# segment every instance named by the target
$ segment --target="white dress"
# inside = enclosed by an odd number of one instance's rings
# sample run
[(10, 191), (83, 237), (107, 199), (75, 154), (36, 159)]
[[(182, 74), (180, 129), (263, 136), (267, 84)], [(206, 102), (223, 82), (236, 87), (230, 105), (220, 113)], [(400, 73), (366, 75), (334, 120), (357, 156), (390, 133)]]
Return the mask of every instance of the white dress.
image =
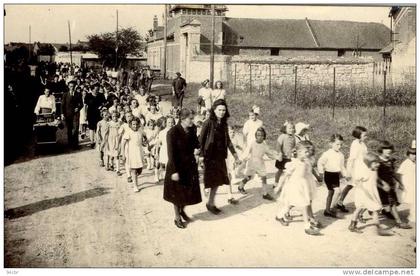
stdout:
[(203, 100), (205, 105), (205, 109), (211, 109), (212, 103), (212, 89), (204, 87), (202, 87), (201, 89), (200, 87), (198, 94), (200, 98), (201, 96)]
[(254, 121), (250, 120), (246, 121), (243, 128), (243, 133), (246, 139), (246, 144), (249, 145), (254, 141), (255, 141), (255, 134), (258, 128), (263, 126), (263, 122), (260, 120), (258, 119)]
[(128, 141), (127, 146), (127, 152), (126, 161), (130, 169), (138, 169), (143, 167), (144, 163), (144, 156), (142, 144), (142, 139), (144, 135), (142, 128), (137, 131), (133, 131), (132, 129), (128, 129), (125, 133), (123, 137), (123, 139)]
[(314, 196), (315, 192), (314, 190), (316, 186), (315, 179), (312, 173), (312, 166), (309, 160), (303, 161), (296, 159), (292, 159), (292, 161), (287, 163), (285, 172), (288, 177), (285, 182), (280, 196), (280, 202), (286, 206), (291, 206), (302, 207), (309, 206)]
[(271, 150), (265, 142), (261, 143), (254, 142), (246, 148), (243, 154), (243, 160), (247, 160), (245, 172), (245, 176), (252, 176), (256, 174), (261, 177), (265, 177), (267, 175), (266, 170), (264, 158), (265, 154), (266, 155), (273, 159), (277, 159), (277, 153)]
[(213, 89), (211, 92), (211, 99), (213, 104), (216, 100), (220, 99), (223, 99), (224, 100), (226, 95), (226, 91), (223, 89)]
[(167, 143), (167, 134), (170, 129), (171, 128), (166, 128), (159, 132), (158, 137), (158, 143), (160, 143), (159, 158), (159, 163), (163, 164), (167, 164), (168, 160)]
[(355, 139), (352, 143), (350, 149), (349, 157), (347, 163), (347, 173), (349, 173), (352, 178), (351, 185), (355, 186), (355, 180), (353, 176), (356, 172), (362, 169), (366, 166), (363, 160), (368, 151), (366, 144), (358, 139)]
[(363, 166), (361, 165), (358, 170), (354, 172), (353, 178), (355, 186), (354, 193), (354, 201), (356, 208), (365, 208), (371, 211), (379, 211), (382, 207), (381, 201), (379, 195), (377, 185), (377, 171), (370, 170), (363, 162)]
[(416, 164), (408, 158), (402, 162), (397, 172), (401, 175), (401, 177), (402, 183), (404, 187), (404, 191), (402, 193), (402, 202), (409, 204), (415, 204), (416, 192)]

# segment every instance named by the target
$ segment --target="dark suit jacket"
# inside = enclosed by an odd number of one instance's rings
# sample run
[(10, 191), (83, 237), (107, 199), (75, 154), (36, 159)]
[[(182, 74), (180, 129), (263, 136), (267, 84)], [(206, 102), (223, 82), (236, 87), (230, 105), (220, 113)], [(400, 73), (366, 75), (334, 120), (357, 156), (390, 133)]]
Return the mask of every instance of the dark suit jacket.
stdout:
[(75, 109), (76, 107), (80, 111), (83, 106), (83, 102), (81, 93), (76, 93), (75, 91), (73, 96), (72, 97), (69, 91), (63, 94), (62, 103), (62, 113), (65, 117), (69, 119), (72, 118), (75, 114)]

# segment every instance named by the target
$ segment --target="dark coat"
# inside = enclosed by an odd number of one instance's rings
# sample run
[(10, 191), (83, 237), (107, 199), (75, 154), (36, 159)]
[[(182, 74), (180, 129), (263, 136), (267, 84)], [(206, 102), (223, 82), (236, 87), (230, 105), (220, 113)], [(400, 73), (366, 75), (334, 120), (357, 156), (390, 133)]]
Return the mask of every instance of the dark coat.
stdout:
[(219, 124), (213, 120), (209, 119), (204, 122), (201, 132), (200, 137), (201, 152), (204, 158), (204, 180), (205, 188), (212, 188), (224, 185), (228, 185), (230, 182), (228, 175), (226, 161), (228, 148), (232, 154), (235, 154), (235, 150), (228, 134), (228, 129), (226, 123)]
[(77, 113), (82, 109), (83, 105), (82, 94), (78, 92), (74, 92), (74, 95), (72, 96), (69, 91), (63, 94), (62, 101), (62, 112), (64, 116), (68, 119), (73, 118), (76, 113), (75, 114), (75, 109), (78, 108), (78, 112)]
[[(202, 202), (199, 181), (198, 169), (194, 154), (195, 149), (199, 148), (199, 144), (196, 133), (197, 130), (195, 126), (191, 127), (187, 133), (180, 124), (178, 124), (168, 131), (167, 138), (168, 161), (166, 171), (164, 187), (164, 199), (178, 206), (183, 206), (196, 204)], [(180, 177), (180, 181), (172, 181), (171, 177), (173, 173), (178, 173)]]
[(86, 95), (86, 97), (85, 101), (88, 107), (87, 110), (87, 118), (89, 129), (94, 130), (96, 130), (97, 123), (101, 120), (101, 116), (100, 109), (105, 103), (105, 98), (103, 94), (99, 93), (95, 96), (94, 96), (90, 93)]
[(177, 77), (179, 78), (174, 79), (172, 83), (172, 86), (175, 92), (175, 94), (180, 95), (184, 93), (186, 88), (187, 84), (185, 79), (181, 77)]

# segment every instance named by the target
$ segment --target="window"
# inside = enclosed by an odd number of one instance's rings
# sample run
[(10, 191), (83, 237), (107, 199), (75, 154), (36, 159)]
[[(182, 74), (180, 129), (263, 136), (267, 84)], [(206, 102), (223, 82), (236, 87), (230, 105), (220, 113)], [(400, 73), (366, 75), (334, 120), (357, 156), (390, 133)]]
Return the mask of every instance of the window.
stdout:
[(345, 50), (340, 50), (342, 49), (338, 50), (338, 57), (341, 57), (345, 55)]
[(279, 56), (279, 48), (271, 48), (270, 53), (271, 56)]

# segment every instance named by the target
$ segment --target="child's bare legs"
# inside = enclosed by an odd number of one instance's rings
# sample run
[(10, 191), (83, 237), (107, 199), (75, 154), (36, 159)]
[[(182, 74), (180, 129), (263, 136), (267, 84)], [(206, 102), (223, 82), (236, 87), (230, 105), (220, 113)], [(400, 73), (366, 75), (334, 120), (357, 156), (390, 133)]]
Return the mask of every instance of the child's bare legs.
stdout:
[(219, 187), (212, 187), (214, 188), (210, 188), (209, 196), (207, 205), (210, 206), (215, 206), (215, 196), (217, 192), (218, 188)]
[(121, 174), (120, 169), (120, 161), (119, 157), (115, 157), (116, 163), (116, 171), (118, 176), (122, 175)]
[(246, 192), (244, 188), (244, 187), (249, 180), (251, 179), (251, 176), (245, 176), (245, 179), (244, 177), (238, 187), (238, 191), (242, 193), (242, 194), (246, 194)]
[(95, 143), (95, 134), (94, 130), (89, 130), (89, 137), (91, 144)]
[(131, 174), (131, 177), (133, 181), (133, 186), (134, 192), (138, 192), (139, 191), (138, 184), (137, 171), (136, 169), (132, 169), (130, 170)]
[(281, 176), (283, 172), (283, 170), (278, 169), (275, 175), (275, 184), (274, 184), (276, 187), (279, 182)]
[(104, 155), (103, 151), (101, 151), (99, 152), (100, 162), (100, 167), (104, 167), (105, 166), (104, 161)]
[(327, 197), (326, 201), (326, 205), (325, 210), (327, 212), (331, 212), (331, 205), (334, 194), (334, 189), (330, 189), (329, 188)]
[(110, 156), (108, 155), (106, 155), (106, 170), (110, 170)]
[(412, 227), (407, 223), (403, 223), (401, 220), (401, 218), (398, 212), (397, 208), (398, 207), (394, 204), (390, 206), (392, 215), (394, 216), (396, 223), (398, 228), (405, 229), (411, 229)]
[(238, 201), (234, 198), (233, 193), (233, 189), (232, 184), (233, 186), (231, 179), (232, 181), (232, 173), (229, 174), (229, 178), (230, 182), (229, 180), (228, 196), (228, 203), (232, 204), (234, 205), (238, 203)]
[(347, 185), (343, 190), (341, 194), (339, 201), (338, 199), (337, 205), (342, 206), (343, 206), (343, 202), (349, 192), (353, 187), (352, 185)]

